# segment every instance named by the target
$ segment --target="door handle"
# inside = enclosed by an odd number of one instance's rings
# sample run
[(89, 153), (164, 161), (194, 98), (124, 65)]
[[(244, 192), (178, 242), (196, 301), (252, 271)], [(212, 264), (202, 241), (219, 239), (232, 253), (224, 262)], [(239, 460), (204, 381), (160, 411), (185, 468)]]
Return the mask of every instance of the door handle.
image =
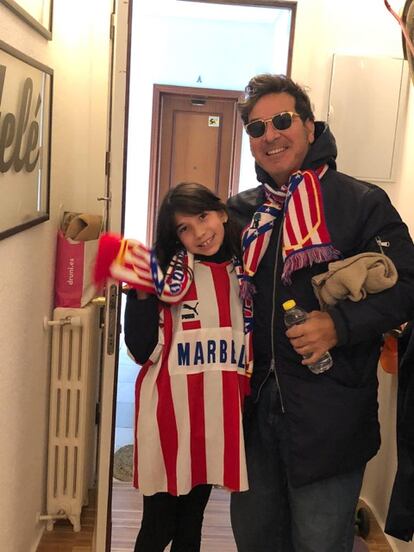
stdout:
[(104, 307), (106, 304), (106, 297), (104, 296), (100, 296), (93, 298), (91, 301), (91, 303), (99, 307)]

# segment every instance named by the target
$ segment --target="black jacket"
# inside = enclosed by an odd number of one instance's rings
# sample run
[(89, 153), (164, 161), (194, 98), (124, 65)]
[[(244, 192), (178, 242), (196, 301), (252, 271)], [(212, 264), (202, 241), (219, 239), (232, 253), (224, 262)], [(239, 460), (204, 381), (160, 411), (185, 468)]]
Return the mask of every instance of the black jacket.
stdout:
[(399, 358), (398, 379), (397, 422), (397, 444), (398, 466), (391, 496), (385, 528), (385, 532), (402, 540), (411, 541), (414, 533), (414, 326), (412, 321), (406, 328), (402, 336), (399, 340), (398, 353)]
[[(329, 168), (321, 183), (325, 217), (333, 245), (345, 258), (367, 251), (382, 251), (394, 261), (400, 276), (395, 287), (356, 303), (347, 300), (330, 309), (339, 340), (338, 344), (331, 352), (334, 362), (333, 367), (325, 374), (315, 375), (302, 365), (285, 334), (282, 303), (291, 297), (307, 311), (318, 310), (319, 306), (311, 285), (311, 277), (327, 270), (327, 263), (320, 263), (294, 272), (291, 285), (286, 286), (281, 283), (282, 259), (278, 245), (280, 222), (275, 224), (270, 243), (254, 279), (257, 293), (254, 297), (254, 347), (255, 365), (252, 383), (254, 396), (262, 381), (268, 376), (273, 342), (275, 354), (274, 358), (284, 409), (289, 422), (290, 456), (289, 468), (291, 484), (298, 486), (355, 469), (374, 456), (379, 447), (380, 439), (377, 409), (377, 369), (382, 333), (414, 317), (414, 247), (406, 227), (384, 191), (375, 185), (359, 181), (336, 171), (335, 159), (337, 151), (334, 138), (325, 123), (316, 123), (316, 139), (304, 161), (303, 169), (314, 168), (328, 162)], [(231, 197), (228, 203), (231, 214), (237, 217), (241, 224), (249, 223), (256, 207), (264, 201), (262, 186)], [(275, 185), (270, 176), (257, 166), (258, 181)], [(273, 328), (271, 323), (273, 308), (275, 313)]]

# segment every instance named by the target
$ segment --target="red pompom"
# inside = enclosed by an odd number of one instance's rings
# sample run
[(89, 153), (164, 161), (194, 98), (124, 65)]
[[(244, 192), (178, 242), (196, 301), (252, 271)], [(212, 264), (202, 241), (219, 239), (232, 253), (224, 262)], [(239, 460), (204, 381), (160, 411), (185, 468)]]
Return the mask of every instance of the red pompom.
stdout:
[(110, 266), (117, 256), (119, 252), (122, 238), (120, 235), (112, 233), (106, 233), (101, 235), (98, 245), (98, 250), (95, 261), (93, 272), (93, 279), (96, 285), (105, 281), (110, 275)]

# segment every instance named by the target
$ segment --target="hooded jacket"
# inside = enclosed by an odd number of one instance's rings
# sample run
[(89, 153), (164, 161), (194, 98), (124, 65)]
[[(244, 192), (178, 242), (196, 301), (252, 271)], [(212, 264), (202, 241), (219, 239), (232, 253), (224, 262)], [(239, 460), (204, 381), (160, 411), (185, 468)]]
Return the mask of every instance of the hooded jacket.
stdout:
[[(252, 381), (252, 400), (259, 400), (260, 387), (265, 379), (272, 376), (268, 370), (273, 357), (283, 412), (287, 417), (289, 432), (289, 477), (292, 485), (299, 486), (356, 469), (364, 464), (377, 453), (380, 443), (377, 395), (377, 367), (383, 333), (414, 317), (414, 247), (406, 226), (382, 189), (375, 185), (357, 180), (336, 170), (337, 151), (334, 137), (325, 123), (317, 122), (315, 126), (315, 141), (310, 147), (301, 169), (314, 169), (325, 163), (330, 167), (320, 181), (326, 222), (333, 246), (346, 258), (368, 251), (383, 253), (391, 258), (398, 271), (398, 280), (395, 286), (356, 303), (348, 300), (342, 301), (328, 310), (334, 322), (338, 338), (337, 346), (330, 351), (333, 359), (333, 367), (322, 375), (315, 375), (302, 365), (300, 356), (295, 352), (285, 334), (282, 303), (292, 298), (306, 311), (319, 310), (319, 305), (311, 284), (312, 277), (328, 270), (327, 263), (319, 263), (293, 272), (291, 285), (284, 285), (281, 280), (283, 264), (280, 241), (281, 217), (275, 224), (269, 244), (253, 280), (255, 286), (253, 346), (255, 363)], [(263, 189), (261, 185), (230, 198), (228, 205), (230, 212), (244, 226), (250, 223), (253, 213), (264, 200)], [(267, 183), (276, 188), (275, 182), (262, 168), (256, 165), (257, 179), (262, 183)]]

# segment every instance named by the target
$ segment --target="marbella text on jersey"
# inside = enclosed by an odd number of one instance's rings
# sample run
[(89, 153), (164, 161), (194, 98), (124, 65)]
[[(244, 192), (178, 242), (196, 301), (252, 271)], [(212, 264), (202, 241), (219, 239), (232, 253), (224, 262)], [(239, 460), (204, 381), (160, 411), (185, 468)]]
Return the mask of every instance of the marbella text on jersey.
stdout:
[(230, 363), (244, 369), (245, 348), (242, 344), (240, 351), (236, 352), (235, 342), (232, 339), (230, 348), (226, 340), (222, 339), (217, 342), (216, 340), (208, 340), (206, 344), (201, 341), (196, 341), (193, 345), (189, 342), (177, 344), (178, 366), (188, 366), (192, 365), (196, 366), (200, 364), (217, 364), (215, 363), (225, 364)]
[(202, 332), (191, 332), (192, 336), (187, 332), (178, 332), (181, 334), (174, 342), (171, 349), (172, 359), (170, 363), (170, 370), (175, 371), (174, 364), (177, 371), (182, 372), (183, 369), (192, 372), (208, 371), (210, 369), (233, 369), (245, 370), (245, 349), (244, 336), (242, 332), (236, 332), (236, 336), (227, 333), (227, 328), (222, 328), (222, 335), (212, 336), (202, 336)]

